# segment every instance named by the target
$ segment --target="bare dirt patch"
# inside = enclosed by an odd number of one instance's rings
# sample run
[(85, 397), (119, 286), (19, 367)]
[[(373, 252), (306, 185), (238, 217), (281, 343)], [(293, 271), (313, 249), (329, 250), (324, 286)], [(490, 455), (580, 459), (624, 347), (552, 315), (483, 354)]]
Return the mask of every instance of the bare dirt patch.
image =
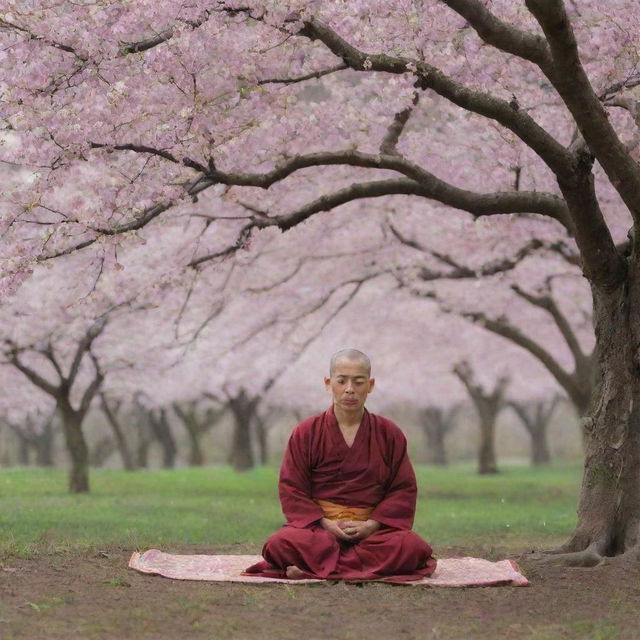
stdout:
[[(5, 558), (0, 561), (0, 637), (6, 640), (17, 638), (191, 638), (293, 640), (382, 638), (481, 639), (508, 637), (529, 639), (634, 640), (640, 636), (640, 568), (614, 565), (591, 568), (569, 568), (549, 566), (529, 558), (515, 558), (533, 585), (527, 588), (501, 587), (490, 588), (428, 589), (380, 584), (256, 585), (183, 582), (139, 574), (126, 567), (132, 549), (112, 548), (82, 552), (49, 554), (30, 558)], [(190, 553), (257, 553), (255, 548), (206, 548), (188, 546), (170, 548), (167, 552)], [(501, 553), (485, 549), (440, 549), (440, 556), (475, 555), (497, 559)]]

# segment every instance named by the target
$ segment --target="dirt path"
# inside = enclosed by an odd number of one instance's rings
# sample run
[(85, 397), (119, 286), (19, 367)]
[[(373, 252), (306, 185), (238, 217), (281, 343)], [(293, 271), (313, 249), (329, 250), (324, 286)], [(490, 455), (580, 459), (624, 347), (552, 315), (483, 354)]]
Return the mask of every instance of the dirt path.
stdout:
[[(640, 568), (627, 573), (615, 565), (591, 569), (546, 567), (523, 558), (519, 564), (533, 585), (527, 588), (422, 589), (381, 584), (353, 585), (338, 584), (261, 586), (182, 582), (137, 574), (126, 567), (131, 550), (113, 548), (85, 553), (45, 555), (30, 559), (7, 558), (0, 562), (0, 639), (78, 638), (120, 639), (127, 638), (191, 638), (291, 640), (406, 638), (442, 640), (512, 638), (525, 639), (636, 640), (640, 635)], [(185, 547), (166, 550), (187, 553), (256, 553), (255, 549), (208, 549)], [(476, 549), (444, 549), (439, 555), (487, 555)]]

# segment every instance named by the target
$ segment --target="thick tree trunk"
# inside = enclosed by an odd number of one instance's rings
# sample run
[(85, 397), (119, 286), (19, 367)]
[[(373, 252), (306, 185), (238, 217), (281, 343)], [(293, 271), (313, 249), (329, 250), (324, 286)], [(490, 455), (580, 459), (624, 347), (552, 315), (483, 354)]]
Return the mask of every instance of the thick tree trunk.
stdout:
[(259, 403), (259, 398), (250, 398), (243, 389), (236, 396), (230, 399), (229, 406), (233, 414), (234, 420), (234, 425), (231, 451), (229, 457), (229, 462), (236, 471), (245, 471), (253, 468), (255, 464), (252, 446), (252, 424), (255, 420), (257, 407)]
[(450, 431), (452, 424), (451, 417), (446, 416), (441, 408), (431, 407), (422, 411), (421, 422), (426, 439), (427, 449), (427, 464), (442, 466), (446, 466), (448, 462), (446, 453), (445, 442), (445, 435)]
[(136, 401), (134, 404), (132, 421), (134, 422), (136, 428), (137, 440), (135, 447), (135, 467), (143, 469), (148, 467), (148, 462), (149, 450), (154, 438), (150, 424), (150, 412)]
[(549, 423), (558, 399), (557, 397), (550, 400), (526, 404), (522, 404), (512, 401), (509, 404), (517, 414), (530, 437), (531, 447), (531, 455), (530, 457), (532, 466), (541, 466), (549, 464), (551, 459), (547, 438), (547, 432)]
[(69, 489), (71, 493), (89, 493), (89, 463), (88, 448), (82, 430), (82, 415), (71, 407), (67, 397), (58, 398), (58, 407), (62, 422), (67, 449), (70, 455), (71, 465), (69, 477)]
[(460, 362), (454, 368), (454, 372), (464, 384), (468, 391), (478, 415), (480, 431), (480, 440), (478, 456), (478, 474), (492, 474), (498, 472), (494, 445), (495, 425), (498, 414), (504, 403), (504, 395), (509, 380), (504, 377), (499, 378), (496, 383), (494, 389), (491, 393), (486, 392), (480, 384), (476, 383), (471, 369), (468, 363)]
[(189, 451), (188, 462), (189, 466), (200, 466), (204, 465), (204, 455), (201, 444), (201, 437), (204, 430), (198, 419), (195, 404), (185, 409), (174, 403), (174, 410), (176, 414), (180, 419), (186, 429), (189, 443)]
[(188, 463), (191, 466), (204, 466), (204, 453), (203, 453), (200, 441), (200, 432), (196, 429), (191, 429), (187, 429), (189, 440), (189, 446), (190, 444)]
[(592, 403), (583, 423), (588, 436), (583, 479), (578, 509), (578, 522), (570, 539), (562, 549), (574, 553), (576, 563), (588, 564), (594, 562), (602, 555), (611, 556), (638, 549), (640, 518), (640, 370), (638, 358), (638, 349), (640, 345), (640, 282), (636, 285), (605, 293), (594, 289), (594, 312), (598, 366), (601, 376), (594, 390)]
[(478, 474), (494, 474), (498, 472), (495, 450), (495, 429), (496, 413), (478, 409), (480, 416), (480, 440), (478, 458)]
[(531, 439), (531, 462), (532, 466), (544, 466), (550, 464), (551, 458), (547, 438), (547, 433), (546, 424), (543, 429), (529, 431)]
[(175, 465), (175, 460), (177, 452), (177, 447), (166, 416), (166, 409), (161, 409), (157, 417), (152, 411), (149, 415), (150, 418), (149, 423), (156, 439), (161, 445), (163, 453), (163, 468), (173, 468)]

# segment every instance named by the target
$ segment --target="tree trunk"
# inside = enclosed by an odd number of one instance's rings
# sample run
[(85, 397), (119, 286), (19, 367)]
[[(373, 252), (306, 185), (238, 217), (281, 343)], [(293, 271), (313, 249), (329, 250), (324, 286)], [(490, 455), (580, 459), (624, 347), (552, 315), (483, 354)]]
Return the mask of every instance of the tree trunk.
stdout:
[(151, 420), (149, 411), (143, 406), (136, 401), (133, 410), (133, 416), (132, 420), (136, 427), (137, 441), (135, 447), (135, 467), (141, 469), (148, 468), (148, 461), (149, 449), (153, 440), (153, 434), (150, 425)]
[(531, 462), (532, 466), (544, 466), (550, 464), (551, 458), (547, 438), (547, 424), (545, 424), (542, 429), (529, 431), (531, 439)]
[(177, 447), (168, 422), (165, 409), (161, 409), (157, 417), (152, 411), (149, 414), (150, 419), (149, 423), (156, 438), (162, 447), (163, 455), (163, 468), (173, 468), (175, 465), (175, 460), (177, 452)]
[(494, 474), (498, 472), (495, 450), (495, 422), (497, 413), (493, 412), (482, 411), (478, 408), (480, 414), (480, 441), (478, 457), (478, 474)]
[(448, 463), (445, 445), (445, 436), (452, 430), (454, 423), (454, 418), (458, 408), (454, 407), (446, 412), (437, 407), (430, 407), (421, 412), (421, 422), (427, 442), (427, 464), (442, 466), (446, 466)]
[(258, 445), (259, 459), (260, 464), (264, 466), (268, 463), (268, 434), (265, 422), (262, 417), (255, 414), (255, 422), (257, 441)]
[(243, 389), (236, 396), (230, 399), (229, 406), (233, 414), (234, 420), (234, 425), (231, 451), (229, 457), (229, 462), (236, 471), (245, 471), (253, 468), (255, 464), (253, 452), (252, 448), (251, 429), (259, 402), (259, 398), (250, 398)]
[(200, 434), (196, 425), (192, 428), (187, 428), (190, 448), (189, 449), (189, 455), (188, 464), (191, 466), (204, 466), (204, 456), (200, 441)]
[(58, 398), (58, 405), (63, 427), (67, 449), (70, 455), (71, 465), (69, 479), (69, 489), (71, 493), (89, 493), (89, 472), (88, 449), (82, 430), (82, 414), (72, 408), (67, 398)]
[(124, 469), (130, 471), (135, 469), (133, 457), (130, 451), (129, 446), (118, 418), (116, 414), (118, 412), (119, 404), (115, 410), (110, 407), (104, 394), (100, 394), (101, 404), (104, 413), (115, 437), (115, 441), (123, 463)]
[(174, 403), (173, 407), (176, 414), (186, 429), (189, 443), (189, 453), (188, 462), (189, 466), (200, 466), (204, 465), (204, 456), (200, 442), (202, 434), (206, 425), (201, 425), (198, 416), (196, 403), (189, 403), (186, 407), (181, 407), (178, 403)]
[(466, 387), (479, 417), (480, 435), (480, 443), (478, 455), (478, 474), (492, 474), (498, 472), (494, 445), (495, 425), (498, 414), (504, 403), (505, 391), (509, 381), (505, 376), (498, 379), (492, 392), (488, 394), (481, 385), (475, 382), (472, 370), (468, 363), (462, 362), (456, 365), (453, 370)]
[(137, 445), (136, 450), (136, 467), (142, 469), (148, 468), (148, 462), (149, 450), (152, 440), (140, 438)]
[(516, 412), (530, 437), (531, 447), (531, 454), (530, 458), (532, 466), (541, 466), (549, 464), (551, 459), (547, 439), (547, 431), (550, 419), (557, 403), (558, 398), (557, 396), (550, 401), (540, 401), (535, 403), (525, 404), (521, 404), (514, 401), (509, 402), (509, 406)]
[(578, 520), (575, 530), (563, 549), (570, 552), (583, 552), (575, 560), (591, 561), (584, 551), (590, 551), (592, 556), (617, 555), (634, 548), (638, 551), (640, 516), (640, 369), (638, 359), (638, 347), (640, 343), (640, 281), (636, 284), (630, 279), (631, 285), (606, 293), (593, 288), (597, 362), (601, 376), (596, 385), (588, 414), (583, 421), (588, 436), (583, 478), (578, 510)]

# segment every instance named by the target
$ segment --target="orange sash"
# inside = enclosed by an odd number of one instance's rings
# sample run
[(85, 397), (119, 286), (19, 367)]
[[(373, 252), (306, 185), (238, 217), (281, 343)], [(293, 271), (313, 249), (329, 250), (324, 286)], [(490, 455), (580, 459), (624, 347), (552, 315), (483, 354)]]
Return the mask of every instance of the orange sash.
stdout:
[(348, 507), (327, 501), (323, 500), (314, 500), (322, 509), (325, 517), (331, 520), (349, 520), (364, 521), (368, 520), (370, 515), (373, 511), (375, 507)]

